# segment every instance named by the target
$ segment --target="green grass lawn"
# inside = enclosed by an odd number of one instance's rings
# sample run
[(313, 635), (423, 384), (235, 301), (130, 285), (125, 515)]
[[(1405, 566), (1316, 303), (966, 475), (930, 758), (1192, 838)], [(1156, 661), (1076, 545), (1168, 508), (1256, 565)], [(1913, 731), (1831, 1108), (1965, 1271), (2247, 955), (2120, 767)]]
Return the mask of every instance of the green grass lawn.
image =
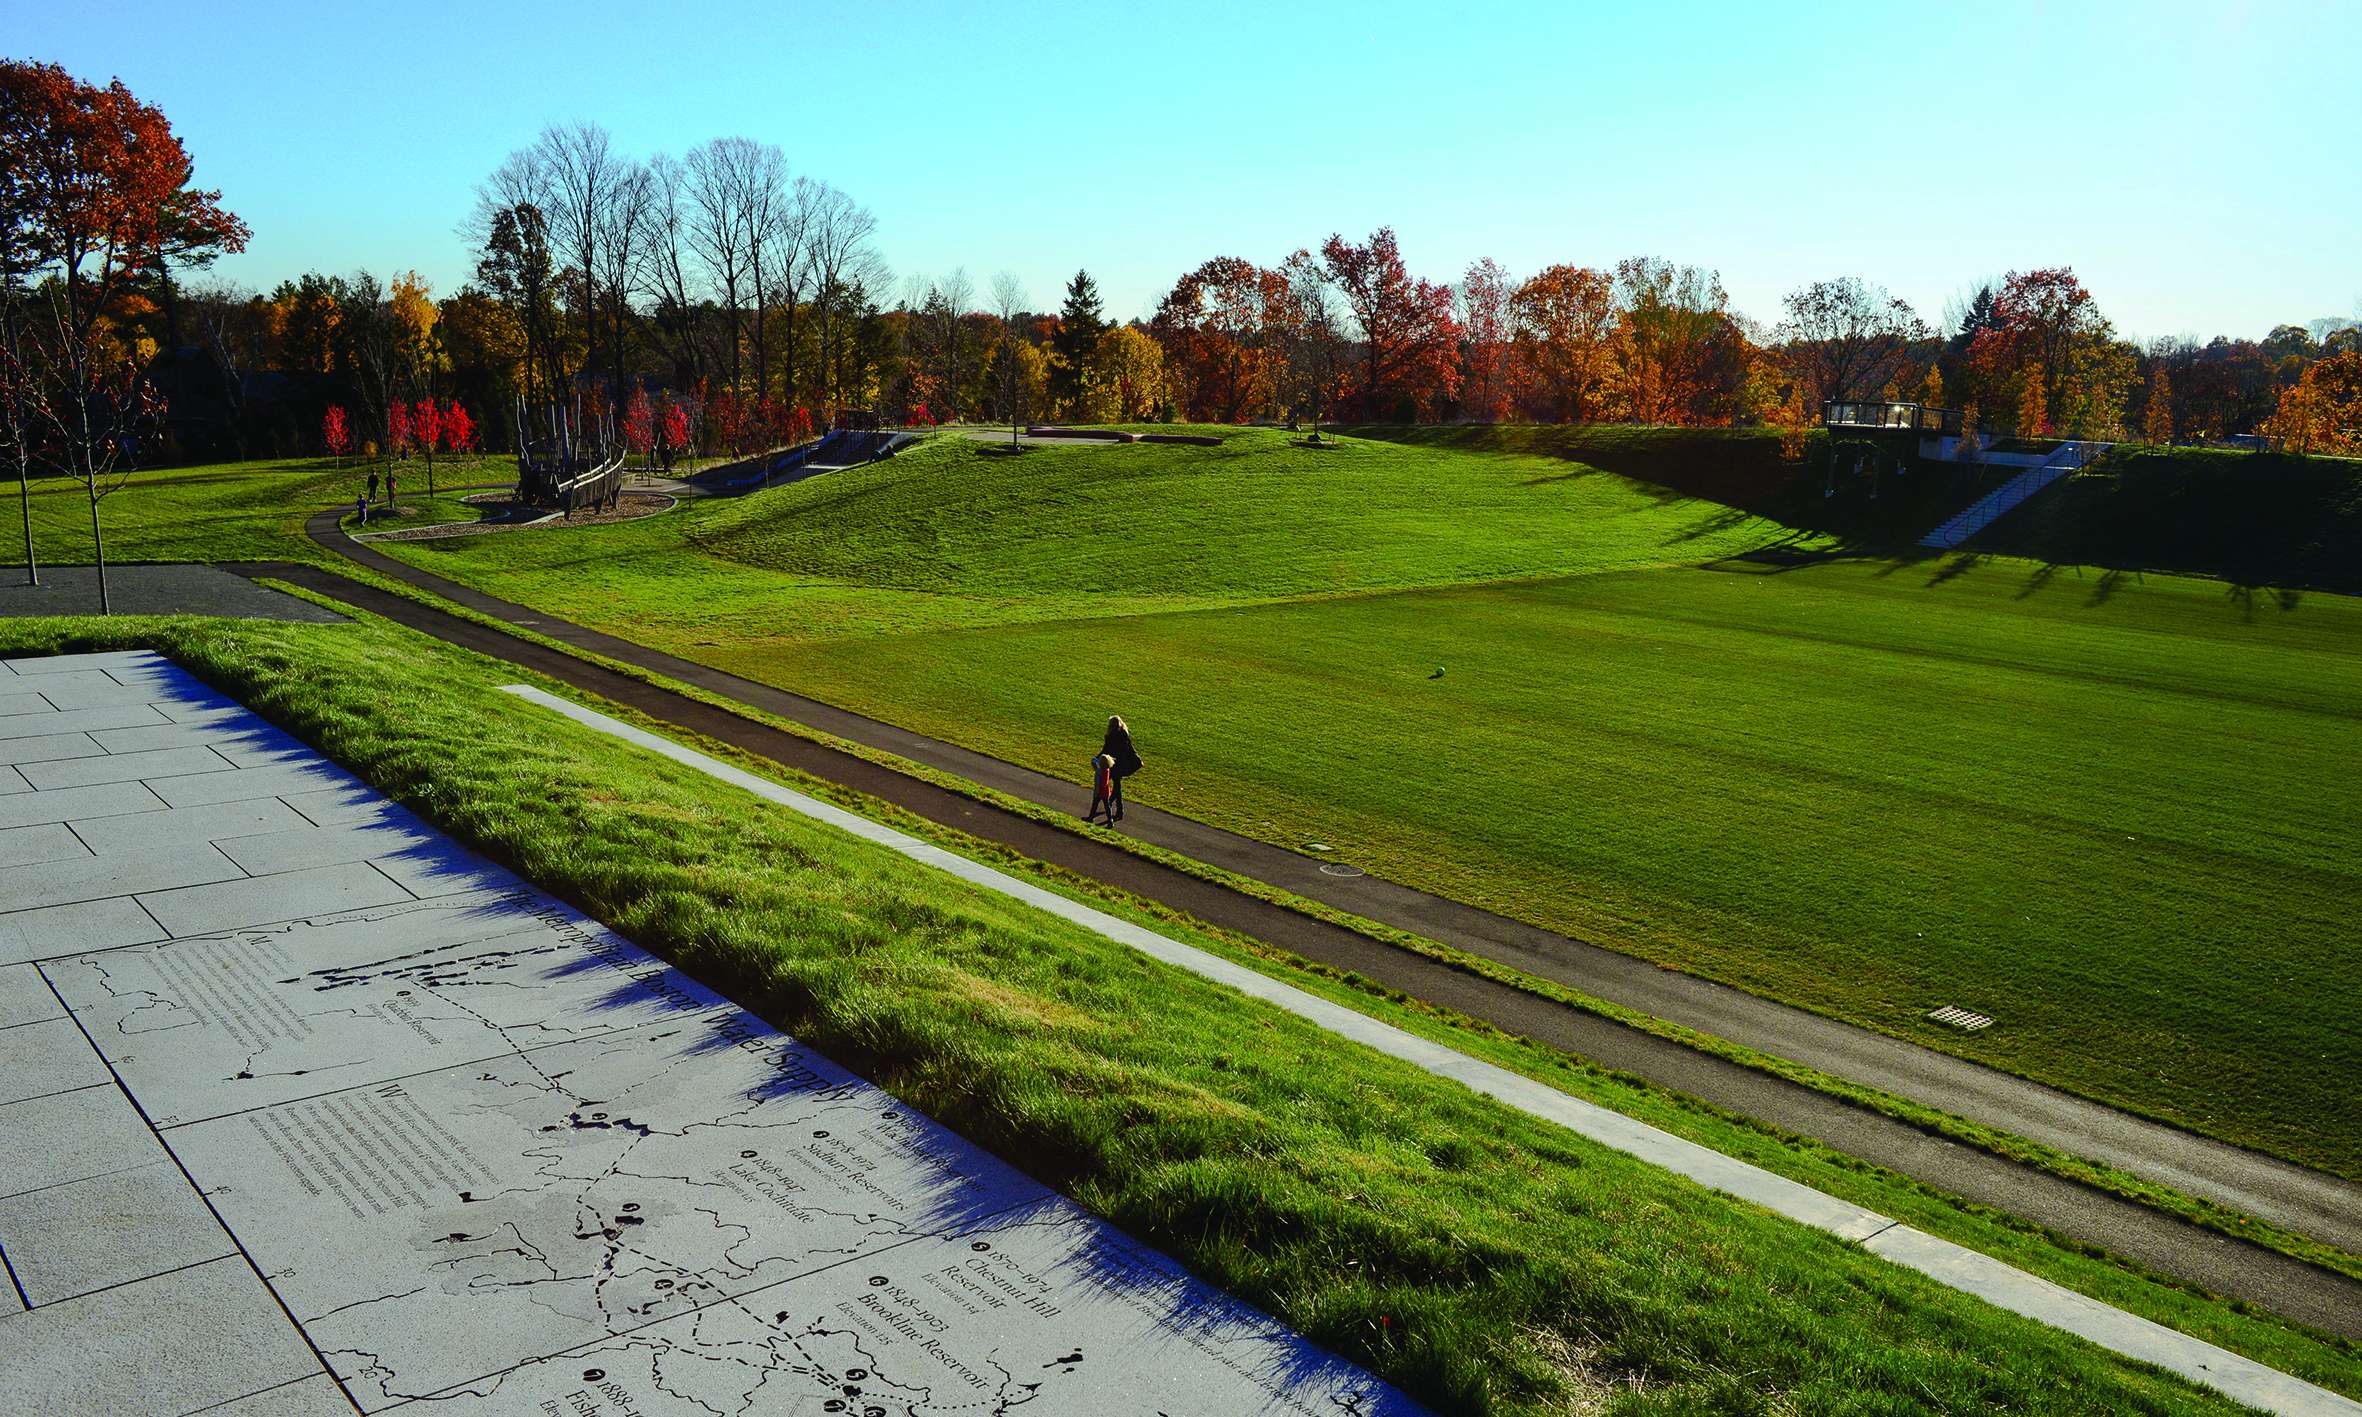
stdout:
[[(301, 535), (304, 518), (326, 506), (341, 503), (348, 511), (366, 488), (371, 465), (354, 460), (296, 459), (137, 471), (99, 503), (109, 562), (260, 559), (331, 560)], [(37, 552), (45, 563), (90, 563), (93, 554), (87, 493), (72, 479), (33, 480), (30, 501)], [(488, 459), (438, 460), (435, 480), (438, 490), (462, 485), (515, 480), (513, 460)], [(16, 482), (0, 482), (0, 565), (22, 565), (22, 523)], [(400, 466), (402, 502), (439, 513), (413, 521), (454, 519), (444, 497), (428, 498), (423, 463)]]
[[(1741, 1206), (1053, 918), (983, 892), (497, 692), (518, 672), (377, 621), (325, 626), (130, 618), (0, 622), (0, 653), (155, 644), (465, 840), (719, 984), (818, 1047), (1444, 1412), (1486, 1413), (1911, 1412), (2230, 1412), (2230, 1404), (1888, 1265), (1855, 1246)], [(2355, 1352), (2149, 1283), (1808, 1146), (1795, 1146), (1664, 1094), (1259, 958), (1257, 965), (1610, 1104), (1913, 1220), (2320, 1382), (2362, 1392)], [(1241, 958), (1241, 944), (1161, 921), (1176, 937)]]
[[(556, 535), (380, 544), (425, 567), (576, 620), (1063, 774), (1090, 748), (1108, 711), (1128, 714), (1152, 763), (1136, 792), (1199, 817), (1290, 845), (1317, 840), (1384, 874), (2354, 1176), (2362, 1168), (2346, 1080), (2362, 1072), (2362, 1034), (2335, 1012), (2362, 984), (2341, 914), (2362, 897), (2356, 820), (2333, 785), (2362, 781), (2362, 604), (2316, 593), (2285, 601), (2205, 581), (2045, 570), (2029, 563), (1833, 561), (1777, 574), (1728, 557), (1774, 542), (1810, 544), (1779, 524), (1570, 461), (1566, 438), (1347, 442), (1322, 452), (1271, 430), (1223, 430), (1222, 447), (1056, 447), (1008, 457), (950, 435), (877, 465), (647, 520)], [(292, 529), (335, 477), (316, 463), (155, 475), (107, 504), (120, 556), (307, 554)], [(1997, 1016), (1995, 1029), (1962, 1037), (1921, 1020), (1947, 1002)], [(1606, 430), (1597, 456), (1631, 465), (1664, 453), (1641, 432)], [(1682, 443), (1683, 458), (1760, 460), (1761, 450), (1735, 435)], [(67, 545), (75, 504), (40, 506)]]
[[(1057, 773), (1071, 769), (1110, 710), (1129, 716), (1151, 761), (1142, 797), (1284, 844), (1320, 841), (1382, 873), (2334, 1170), (2362, 1175), (2345, 1083), (2362, 1067), (2362, 1036), (2335, 1011), (2362, 986), (2340, 919), (2362, 895), (2362, 827), (2323, 784), (2362, 781), (2362, 605), (2338, 597), (2246, 598), (2210, 581), (2047, 572), (2031, 564), (1833, 562), (1782, 573), (1692, 566), (1795, 536), (1776, 524), (1543, 454), (1476, 453), (1357, 440), (1317, 453), (1276, 432), (1234, 431), (1221, 448), (1059, 448), (1001, 457), (947, 437), (882, 465), (580, 536), (413, 543), (396, 554), (495, 593)], [(1996, 1015), (1999, 1026), (1966, 1038), (1920, 1020), (1946, 1002)]]

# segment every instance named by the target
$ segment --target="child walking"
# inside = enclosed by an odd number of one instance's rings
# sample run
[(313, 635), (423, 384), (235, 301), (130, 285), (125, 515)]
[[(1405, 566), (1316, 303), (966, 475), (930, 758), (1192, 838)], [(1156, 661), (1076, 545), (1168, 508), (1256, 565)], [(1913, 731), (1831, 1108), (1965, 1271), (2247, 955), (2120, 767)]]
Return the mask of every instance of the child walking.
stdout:
[(1090, 809), (1083, 818), (1088, 823), (1099, 820), (1103, 813), (1107, 824), (1112, 825), (1116, 819), (1115, 796), (1117, 789), (1114, 758), (1108, 754), (1102, 753), (1091, 760), (1094, 784), (1094, 793)]

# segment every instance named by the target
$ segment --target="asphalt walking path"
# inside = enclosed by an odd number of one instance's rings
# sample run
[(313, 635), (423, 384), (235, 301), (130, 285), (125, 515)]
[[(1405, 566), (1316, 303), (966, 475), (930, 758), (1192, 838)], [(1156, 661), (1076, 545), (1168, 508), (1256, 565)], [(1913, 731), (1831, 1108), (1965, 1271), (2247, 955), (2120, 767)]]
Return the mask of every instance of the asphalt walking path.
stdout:
[[(1846, 1153), (2329, 1333), (2362, 1341), (2362, 1285), (2344, 1276), (1896, 1121), (1785, 1080), (1528, 993), (1137, 856), (1117, 845), (1004, 810), (555, 650), (311, 566), (254, 562), (229, 568), (297, 583), (497, 659), (519, 664), (675, 724), (1295, 953), (1821, 1142)], [(1328, 876), (1310, 859), (1147, 807), (1131, 807), (1125, 824), (1139, 838), (1701, 1029), (1882, 1087), (1881, 1064), (1907, 1080), (1961, 1078), (1960, 1086), (1891, 1088), (1966, 1116), (2028, 1094), (2044, 1107), (1987, 1119), (2023, 1133), (2081, 1125), (2060, 1142), (2089, 1156), (2115, 1135), (2138, 1139), (2161, 1166), (2188, 1167), (2187, 1150), (2208, 1149), (2254, 1163), (2234, 1176), (2261, 1197), (2304, 1195), (2299, 1183), (2347, 1184), (2121, 1114), (1984, 1069), (1382, 881)], [(350, 542), (329, 510), (306, 525), (314, 540), (337, 554), (509, 624), (682, 681), (773, 714), (1054, 807), (1071, 807), (1071, 785), (485, 595)], [(2354, 1222), (2356, 1203), (2322, 1201), (2323, 1231)], [(1922, 1054), (1900, 1070), (1895, 1055)]]

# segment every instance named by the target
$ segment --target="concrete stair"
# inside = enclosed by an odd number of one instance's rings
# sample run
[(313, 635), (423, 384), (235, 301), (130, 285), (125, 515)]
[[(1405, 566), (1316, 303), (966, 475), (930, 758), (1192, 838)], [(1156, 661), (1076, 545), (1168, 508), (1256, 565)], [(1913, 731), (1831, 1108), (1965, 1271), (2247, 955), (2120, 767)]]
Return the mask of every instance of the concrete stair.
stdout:
[(1971, 504), (1921, 539), (1920, 546), (1943, 550), (1956, 549), (2067, 473), (2078, 469), (2110, 445), (2071, 441), (2063, 443), (2042, 460)]

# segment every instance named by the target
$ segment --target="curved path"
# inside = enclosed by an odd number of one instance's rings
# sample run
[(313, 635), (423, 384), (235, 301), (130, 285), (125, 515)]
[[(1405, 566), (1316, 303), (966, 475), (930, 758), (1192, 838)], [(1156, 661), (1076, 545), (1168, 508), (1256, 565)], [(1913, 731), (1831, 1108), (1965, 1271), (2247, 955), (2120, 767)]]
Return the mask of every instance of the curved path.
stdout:
[[(522, 665), (684, 727), (1306, 957), (1805, 1136), (1945, 1191), (2026, 1218), (2188, 1282), (2247, 1301), (2323, 1331), (2362, 1341), (2362, 1283), (1851, 1105), (1825, 1094), (1449, 966), (1134, 855), (1114, 845), (995, 807), (554, 650), (315, 568), (268, 562), (231, 568), (302, 584), (467, 648)], [(2171, 1161), (2201, 1140), (1951, 1059), (1381, 881), (1328, 877), (1311, 860), (1149, 808), (1126, 814), (1140, 837), (1356, 912), (1437, 937), (1725, 1037), (1759, 1029), (1774, 1051), (1871, 1082), (1891, 1050), (1922, 1054), (1930, 1077), (1960, 1071), (1979, 1085), (1925, 1098), (1964, 1114), (2013, 1101), (2023, 1088), (2073, 1117), (2087, 1108)], [(709, 690), (732, 700), (1050, 805), (1068, 807), (1071, 787), (991, 759), (498, 600), (349, 542), (330, 511), (306, 524), (314, 539), (338, 554), (506, 622)], [(2230, 1148), (2220, 1150), (2267, 1165), (2234, 1177), (2269, 1198), (2277, 1171), (2312, 1174)], [(2109, 1132), (2071, 1135), (2072, 1148), (2089, 1155)], [(2059, 1124), (2029, 1110), (2023, 1131)], [(2352, 1224), (2352, 1206), (2328, 1208), (2329, 1219)]]

